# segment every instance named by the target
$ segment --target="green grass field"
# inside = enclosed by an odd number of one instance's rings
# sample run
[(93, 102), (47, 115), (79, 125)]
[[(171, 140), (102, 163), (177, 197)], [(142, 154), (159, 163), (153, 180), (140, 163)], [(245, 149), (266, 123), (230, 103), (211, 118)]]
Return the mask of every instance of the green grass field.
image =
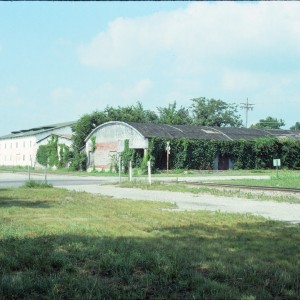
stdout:
[(246, 185), (261, 186), (282, 187), (300, 189), (300, 174), (299, 172), (287, 171), (281, 171), (277, 173), (279, 174), (278, 175), (273, 173), (270, 179), (263, 179), (258, 180), (252, 179), (239, 179), (228, 181), (222, 181), (222, 183), (237, 184)]
[(300, 299), (300, 227), (248, 215), (228, 214), (208, 212), (175, 212), (164, 210), (173, 206), (165, 203), (119, 200), (82, 193), (78, 193), (52, 188), (19, 188), (17, 189), (0, 189), (0, 299), (245, 299)]

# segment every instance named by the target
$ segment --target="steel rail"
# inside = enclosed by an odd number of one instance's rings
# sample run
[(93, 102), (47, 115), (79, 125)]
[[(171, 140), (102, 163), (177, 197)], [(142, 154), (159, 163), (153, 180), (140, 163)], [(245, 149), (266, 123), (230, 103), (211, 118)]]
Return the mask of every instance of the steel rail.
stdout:
[(296, 193), (300, 193), (300, 189), (292, 188), (281, 187), (263, 186), (251, 186), (245, 185), (225, 184), (221, 183), (201, 182), (195, 182), (183, 181), (179, 181), (180, 183), (184, 183), (184, 184), (207, 187), (215, 187), (241, 189), (257, 190), (266, 191), (283, 192)]

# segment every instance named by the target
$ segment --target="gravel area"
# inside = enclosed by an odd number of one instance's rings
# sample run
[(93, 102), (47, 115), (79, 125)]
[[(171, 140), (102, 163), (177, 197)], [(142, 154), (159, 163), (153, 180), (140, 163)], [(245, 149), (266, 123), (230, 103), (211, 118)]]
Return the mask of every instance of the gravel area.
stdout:
[(291, 223), (300, 224), (300, 204), (281, 203), (270, 201), (261, 201), (230, 197), (216, 196), (208, 194), (197, 194), (177, 192), (144, 190), (132, 188), (124, 188), (112, 185), (74, 185), (72, 186), (62, 186), (66, 189), (110, 196), (120, 199), (142, 200), (149, 201), (155, 201), (176, 203), (177, 207), (174, 211), (197, 210), (203, 210), (227, 212), (240, 213), (249, 213), (255, 215), (262, 216), (268, 219), (277, 220)]

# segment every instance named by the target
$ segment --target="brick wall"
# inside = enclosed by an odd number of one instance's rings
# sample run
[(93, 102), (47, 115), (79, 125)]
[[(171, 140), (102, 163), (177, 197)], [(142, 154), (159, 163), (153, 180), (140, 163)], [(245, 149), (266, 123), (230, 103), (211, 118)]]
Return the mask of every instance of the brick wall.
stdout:
[(118, 147), (118, 143), (116, 142), (104, 142), (102, 143), (96, 143), (96, 149), (94, 153), (94, 158), (95, 168), (101, 170), (101, 169), (108, 170), (110, 169), (111, 164), (112, 160), (111, 155), (116, 155)]

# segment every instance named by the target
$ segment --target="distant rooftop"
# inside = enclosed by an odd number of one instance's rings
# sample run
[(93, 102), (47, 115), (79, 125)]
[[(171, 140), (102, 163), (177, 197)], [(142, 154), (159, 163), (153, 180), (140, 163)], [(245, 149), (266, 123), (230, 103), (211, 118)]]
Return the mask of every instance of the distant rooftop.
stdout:
[(68, 126), (71, 126), (77, 122), (75, 121), (71, 121), (69, 122), (60, 123), (49, 125), (36, 127), (28, 129), (24, 129), (16, 131), (12, 131), (11, 134), (5, 135), (0, 137), (0, 139), (4, 139), (20, 137), (36, 135), (41, 133), (46, 132), (50, 130), (56, 129)]

